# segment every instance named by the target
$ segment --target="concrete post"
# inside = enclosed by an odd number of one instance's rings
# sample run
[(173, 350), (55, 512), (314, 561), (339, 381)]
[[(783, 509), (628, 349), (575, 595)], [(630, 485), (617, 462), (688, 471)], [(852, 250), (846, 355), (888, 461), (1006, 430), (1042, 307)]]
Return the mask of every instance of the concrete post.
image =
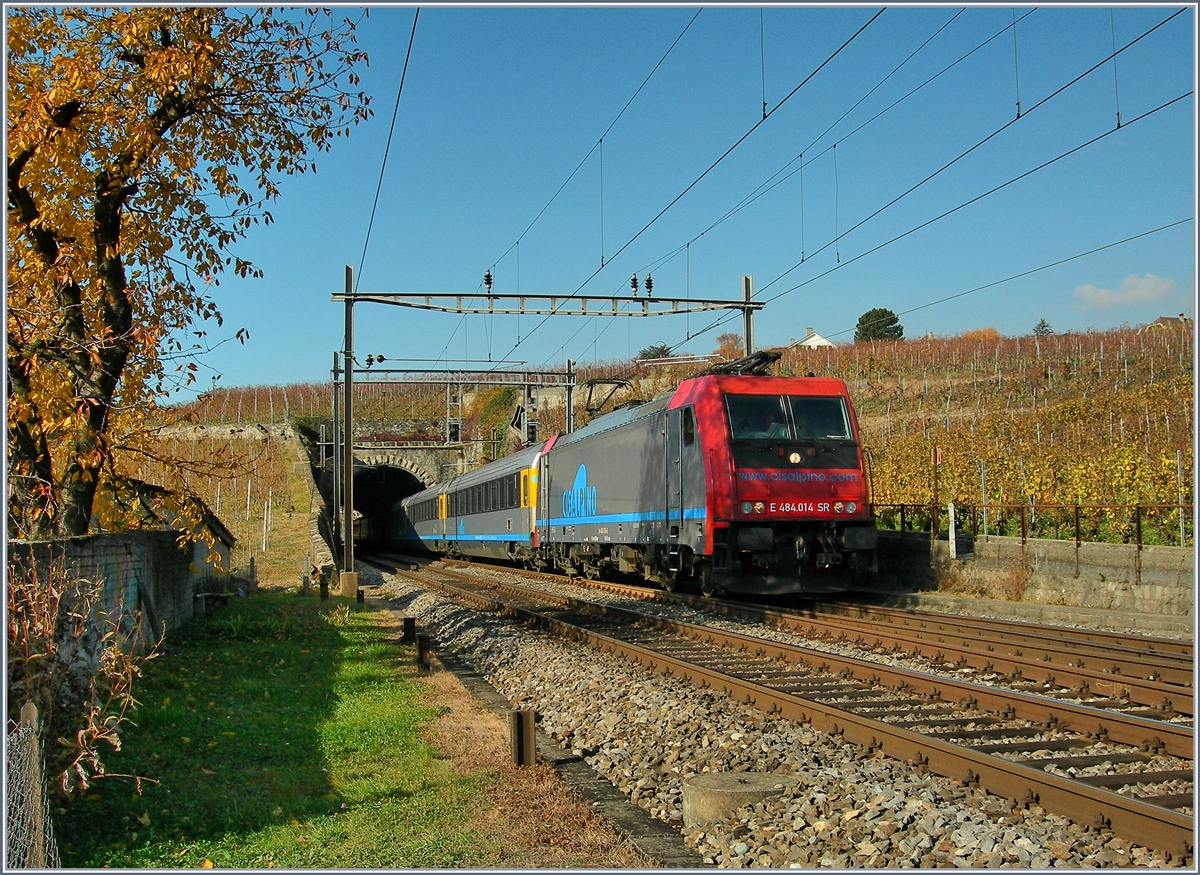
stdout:
[(536, 763), (535, 725), (535, 711), (531, 709), (513, 709), (509, 713), (512, 759), (515, 766), (528, 766)]
[(43, 801), (44, 787), (40, 747), (38, 740), (38, 710), (32, 702), (26, 702), (22, 707), (20, 713), (20, 726), (32, 730), (33, 738), (30, 747), (27, 767), (30, 778), (30, 796), (27, 801), (31, 814), (32, 834), (26, 864), (29, 868), (44, 868), (46, 864), (45, 856), (44, 817), (47, 811)]
[(956, 528), (955, 508), (953, 500), (948, 505), (949, 539), (950, 559), (957, 559)]

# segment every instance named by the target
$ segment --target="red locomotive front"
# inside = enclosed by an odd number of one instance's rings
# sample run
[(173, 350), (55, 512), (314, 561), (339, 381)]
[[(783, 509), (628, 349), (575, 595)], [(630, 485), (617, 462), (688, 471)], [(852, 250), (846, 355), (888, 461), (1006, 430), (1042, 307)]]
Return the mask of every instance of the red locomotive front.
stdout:
[(704, 589), (783, 593), (845, 588), (848, 576), (875, 572), (877, 539), (857, 425), (844, 381), (831, 378), (707, 376), (683, 384), (669, 407), (693, 406), (696, 412), (696, 430), (703, 448), (708, 519), (698, 568)]

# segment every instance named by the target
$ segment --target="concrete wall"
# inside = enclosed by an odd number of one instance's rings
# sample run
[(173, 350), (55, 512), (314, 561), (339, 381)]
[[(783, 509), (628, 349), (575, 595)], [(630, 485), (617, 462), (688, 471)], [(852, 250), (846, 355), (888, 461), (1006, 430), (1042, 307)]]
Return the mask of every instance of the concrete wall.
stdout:
[(169, 632), (194, 617), (194, 595), (211, 587), (210, 576), (197, 570), (190, 547), (180, 548), (175, 531), (139, 531), (124, 533), (111, 533), (34, 543), (15, 541), (8, 544), (8, 560), (15, 564), (27, 566), (31, 558), (36, 562), (40, 579), (48, 579), (46, 569), (51, 561), (60, 561), (72, 576), (102, 582), (100, 611), (107, 613), (126, 633), (135, 629), (135, 615), (140, 612), (144, 621), (143, 634), (147, 639), (157, 639), (164, 631)]
[(957, 538), (958, 559), (951, 559), (948, 540), (937, 541), (931, 552), (928, 534), (881, 531), (880, 548), (881, 584), (891, 589), (937, 590), (982, 595), (1050, 605), (1066, 605), (1190, 617), (1194, 610), (1194, 554), (1190, 548), (1133, 545), (1084, 542), (1030, 539), (1022, 546), (1020, 538), (992, 536), (972, 543), (970, 536)]

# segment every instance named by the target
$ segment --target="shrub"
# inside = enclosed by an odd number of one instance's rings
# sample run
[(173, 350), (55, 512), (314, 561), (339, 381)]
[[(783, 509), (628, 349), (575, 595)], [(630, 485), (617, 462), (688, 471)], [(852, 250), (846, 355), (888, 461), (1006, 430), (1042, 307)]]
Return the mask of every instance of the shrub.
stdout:
[(141, 673), (141, 665), (156, 655), (156, 647), (138, 650), (139, 629), (126, 630), (98, 608), (102, 582), (73, 578), (58, 563), (40, 571), (33, 564), (10, 564), (7, 577), (8, 719), (14, 723), (24, 702), (34, 702), (40, 715), (41, 739), (48, 770), (65, 793), (88, 786), (92, 780), (106, 775), (100, 755), (103, 743), (118, 751), (121, 746), (120, 731), (133, 704), (133, 682)]

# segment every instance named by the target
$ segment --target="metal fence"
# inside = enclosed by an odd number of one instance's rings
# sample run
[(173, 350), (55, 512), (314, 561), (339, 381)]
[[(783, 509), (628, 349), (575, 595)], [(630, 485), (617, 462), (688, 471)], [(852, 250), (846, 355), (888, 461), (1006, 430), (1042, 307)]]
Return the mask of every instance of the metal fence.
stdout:
[[(1002, 504), (972, 505), (955, 503), (956, 533), (980, 538), (991, 535), (1019, 537), (1024, 544), (1029, 538), (1135, 544), (1139, 549), (1143, 546), (1187, 546), (1195, 544), (1192, 504), (1067, 505), (1063, 504)], [(948, 508), (933, 504), (875, 504), (878, 527), (903, 532), (949, 532)]]
[(7, 836), (5, 870), (13, 868), (60, 868), (60, 858), (53, 834), (48, 795), (45, 788), (42, 756), (38, 735), (37, 708), (31, 703), (26, 703), (21, 710), (21, 721), (7, 736), (6, 784), (7, 788), (6, 830)]

